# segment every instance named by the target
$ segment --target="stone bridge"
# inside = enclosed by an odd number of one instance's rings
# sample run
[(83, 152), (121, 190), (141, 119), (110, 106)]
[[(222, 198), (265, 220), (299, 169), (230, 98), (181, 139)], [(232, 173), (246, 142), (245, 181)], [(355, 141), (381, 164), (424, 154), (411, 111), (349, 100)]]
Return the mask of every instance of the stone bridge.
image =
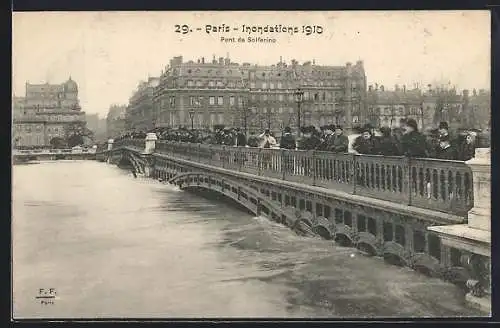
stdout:
[[(149, 135), (145, 140), (127, 140), (114, 143), (110, 139), (107, 149), (98, 152), (98, 158), (109, 163), (132, 166), (136, 172), (163, 182), (177, 185), (182, 189), (206, 189), (220, 194), (240, 204), (256, 215), (264, 215), (303, 234), (316, 234), (326, 239), (331, 239), (343, 246), (357, 248), (365, 254), (382, 257), (394, 264), (408, 266), (428, 275), (442, 277), (472, 290), (472, 286), (481, 286), (475, 294), (482, 296), (490, 291), (490, 273), (470, 263), (489, 263), (488, 254), (474, 251), (456, 244), (444, 243), (440, 227), (466, 227), (469, 211), (473, 210), (475, 189), (473, 167), (465, 162), (347, 154), (336, 154), (314, 151), (296, 151), (168, 142), (157, 141), (155, 135)], [(486, 237), (470, 238), (466, 241), (486, 248), (489, 240), (484, 244)]]

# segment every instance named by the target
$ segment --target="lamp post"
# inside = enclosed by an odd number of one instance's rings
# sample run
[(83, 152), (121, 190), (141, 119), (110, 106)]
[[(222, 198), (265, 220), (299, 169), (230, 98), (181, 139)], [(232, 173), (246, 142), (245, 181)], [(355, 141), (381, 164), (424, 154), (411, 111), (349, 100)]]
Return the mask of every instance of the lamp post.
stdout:
[(298, 107), (297, 114), (297, 136), (300, 136), (301, 121), (301, 104), (303, 101), (304, 92), (299, 88), (294, 92), (296, 102), (297, 102)]
[(189, 110), (189, 115), (191, 122), (191, 130), (194, 130), (194, 116), (195, 112), (192, 110), (190, 112)]

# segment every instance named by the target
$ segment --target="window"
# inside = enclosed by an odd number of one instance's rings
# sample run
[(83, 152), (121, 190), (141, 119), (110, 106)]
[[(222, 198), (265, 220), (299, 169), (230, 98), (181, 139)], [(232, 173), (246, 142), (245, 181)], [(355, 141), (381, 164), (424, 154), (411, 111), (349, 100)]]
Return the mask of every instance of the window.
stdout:
[(170, 97), (169, 101), (170, 99), (170, 107), (175, 107), (175, 97)]
[(283, 113), (283, 107), (279, 107), (279, 112), (280, 114)]
[(223, 118), (223, 114), (218, 114), (218, 122), (219, 124), (223, 124), (223, 120), (224, 122)]
[(217, 103), (219, 105), (223, 105), (224, 101), (223, 100), (223, 96), (218, 96)]
[(280, 89), (282, 88), (282, 83), (280, 82), (277, 83), (277, 88)]
[(267, 84), (268, 83), (264, 82), (262, 84), (262, 89), (266, 89), (267, 88)]
[(262, 96), (262, 100), (266, 101), (268, 98), (269, 97), (265, 94), (263, 95)]
[(209, 87), (214, 87), (215, 86), (215, 82), (212, 80), (210, 81), (209, 82)]
[(223, 87), (223, 82), (221, 81), (217, 81), (217, 87)]
[(197, 106), (202, 106), (203, 104), (204, 98), (203, 96), (199, 96), (198, 99)]
[(274, 89), (274, 83), (270, 83), (269, 86), (270, 89)]
[(229, 101), (230, 105), (233, 106), (235, 105), (235, 100), (234, 96), (230, 96)]
[(284, 95), (280, 94), (278, 97), (279, 101), (283, 101), (284, 99)]
[(190, 99), (190, 106), (194, 106), (196, 103), (196, 101), (195, 97), (191, 96)]
[(230, 88), (234, 88), (235, 86), (234, 81), (230, 81), (228, 84), (229, 89)]
[(256, 95), (255, 94), (251, 95), (252, 102), (253, 101), (257, 100), (256, 99)]
[(243, 106), (243, 97), (239, 97), (238, 100), (238, 104), (240, 107)]
[(198, 87), (202, 87), (203, 83), (202, 85), (202, 81), (196, 81), (196, 86)]
[(187, 82), (187, 86), (189, 87), (193, 87), (194, 86), (194, 82), (192, 80), (188, 80)]
[(250, 84), (250, 88), (254, 89), (256, 86), (255, 82), (251, 82)]
[(214, 96), (210, 96), (209, 99), (209, 104), (211, 105), (215, 105), (215, 97)]

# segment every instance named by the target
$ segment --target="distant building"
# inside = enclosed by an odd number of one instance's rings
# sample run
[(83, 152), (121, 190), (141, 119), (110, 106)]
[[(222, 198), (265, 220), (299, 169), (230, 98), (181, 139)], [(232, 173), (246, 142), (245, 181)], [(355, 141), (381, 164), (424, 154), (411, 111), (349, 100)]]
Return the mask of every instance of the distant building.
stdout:
[(106, 132), (106, 120), (105, 118), (101, 118), (100, 119), (99, 114), (87, 114), (86, 117), (87, 124), (87, 128), (91, 130), (93, 132), (94, 136), (94, 140), (98, 142), (102, 142), (106, 140), (107, 137)]
[(401, 89), (397, 84), (393, 90), (386, 90), (383, 85), (369, 86), (367, 94), (367, 122), (376, 127), (380, 127), (384, 126), (393, 128), (399, 126), (400, 119), (405, 118), (414, 118), (420, 129), (425, 125), (425, 114), (422, 105), (422, 94), (420, 89), (407, 90), (405, 85)]
[(106, 130), (107, 138), (114, 138), (123, 134), (126, 132), (126, 113), (127, 105), (112, 105), (109, 109), (106, 119)]
[(442, 121), (446, 121), (452, 129), (459, 128), (482, 128), (488, 125), (490, 113), (490, 94), (483, 89), (480, 95), (475, 93), (471, 98), (468, 90), (463, 90), (460, 95), (455, 88), (433, 87), (428, 84), (428, 89), (424, 91), (418, 88), (407, 90), (404, 85), (402, 89), (397, 86), (391, 90), (387, 90), (382, 86), (375, 85), (368, 88), (367, 97), (367, 122), (377, 127), (381, 126), (398, 127), (400, 118), (412, 118), (416, 120), (419, 128), (435, 128)]
[(85, 114), (80, 108), (78, 96), (78, 84), (70, 78), (62, 84), (31, 84), (27, 82), (25, 87), (26, 97), (14, 97), (13, 102), (13, 134), (12, 132), (13, 144), (16, 147), (49, 146), (55, 138), (65, 138), (67, 129), (70, 125), (79, 124), (85, 124)]
[(366, 79), (363, 64), (360, 60), (354, 65), (348, 63), (344, 66), (324, 66), (309, 62), (301, 64), (294, 60), (289, 65), (281, 61), (275, 65), (266, 66), (232, 63), (229, 58), (214, 58), (210, 63), (203, 58), (196, 62), (190, 61), (184, 63), (181, 55), (172, 59), (169, 66), (161, 75), (159, 85), (155, 90), (153, 102), (157, 116), (156, 126), (191, 126), (191, 117), (195, 128), (212, 128), (218, 124), (243, 127), (246, 121), (248, 129), (257, 131), (269, 126), (274, 132), (285, 126), (297, 127), (297, 103), (293, 93), (299, 88), (305, 93), (301, 109), (301, 125), (322, 125), (337, 122), (346, 126), (351, 126), (363, 120), (366, 91)]
[(142, 82), (138, 85), (137, 89), (129, 100), (129, 103), (126, 110), (127, 129), (133, 131), (146, 131), (155, 127), (156, 117), (153, 105), (153, 98), (154, 88), (158, 86), (159, 82), (159, 78), (155, 77), (149, 77), (147, 82)]

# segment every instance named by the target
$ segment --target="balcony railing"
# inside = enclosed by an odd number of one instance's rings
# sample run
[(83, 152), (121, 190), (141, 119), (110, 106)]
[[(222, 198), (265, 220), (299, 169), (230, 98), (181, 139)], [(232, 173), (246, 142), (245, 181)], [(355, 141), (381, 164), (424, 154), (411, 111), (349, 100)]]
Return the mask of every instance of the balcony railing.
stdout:
[[(245, 173), (342, 191), (350, 194), (363, 196), (463, 216), (473, 207), (473, 189), (471, 169), (463, 162), (457, 161), (400, 157), (391, 157), (375, 155), (337, 154), (328, 152), (274, 149), (267, 149), (157, 141), (155, 152), (187, 160)], [(144, 140), (126, 140), (121, 143), (143, 150), (145, 145)]]

